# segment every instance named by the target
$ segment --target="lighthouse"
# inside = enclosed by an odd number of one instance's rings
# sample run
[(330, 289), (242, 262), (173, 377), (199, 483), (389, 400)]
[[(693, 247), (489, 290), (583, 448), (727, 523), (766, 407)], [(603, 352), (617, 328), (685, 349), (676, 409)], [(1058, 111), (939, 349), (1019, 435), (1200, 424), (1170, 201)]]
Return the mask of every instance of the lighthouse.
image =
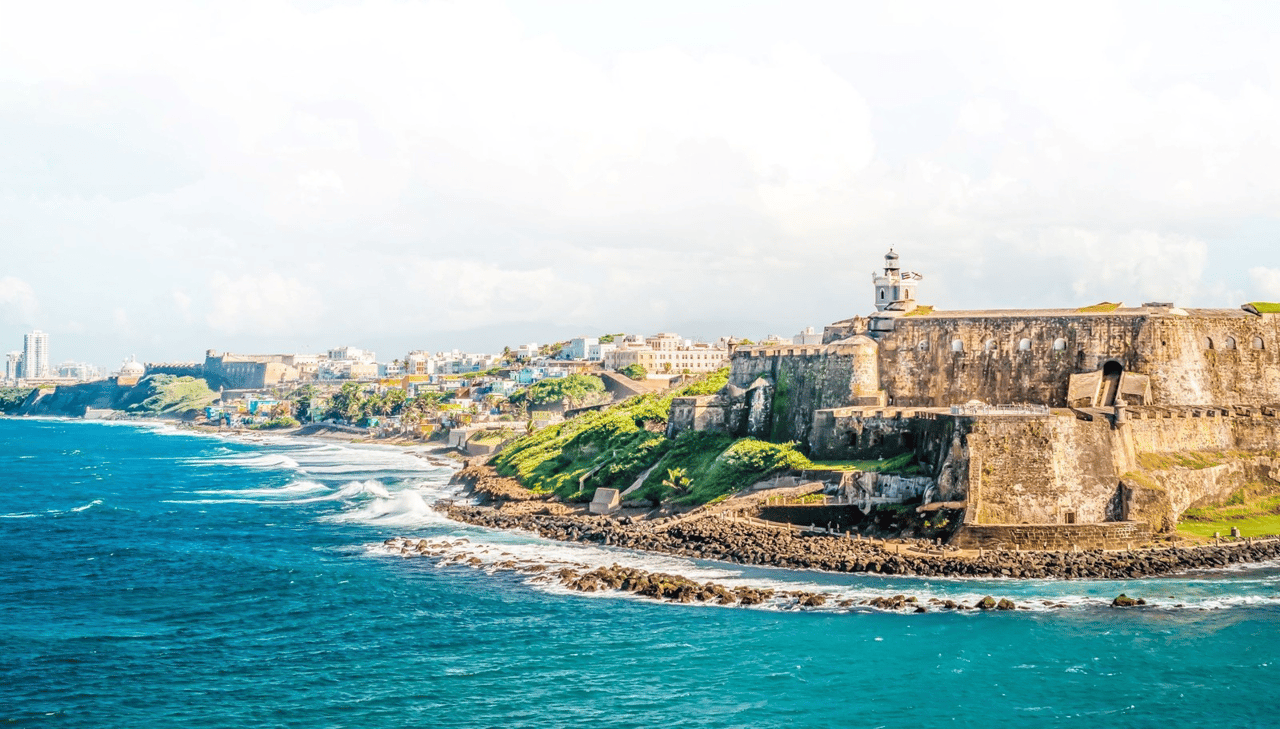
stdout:
[(909, 311), (915, 308), (915, 290), (922, 277), (918, 273), (902, 271), (899, 264), (899, 256), (892, 248), (885, 254), (884, 275), (873, 275), (875, 294), (875, 306), (877, 311), (884, 311), (890, 309), (897, 311)]

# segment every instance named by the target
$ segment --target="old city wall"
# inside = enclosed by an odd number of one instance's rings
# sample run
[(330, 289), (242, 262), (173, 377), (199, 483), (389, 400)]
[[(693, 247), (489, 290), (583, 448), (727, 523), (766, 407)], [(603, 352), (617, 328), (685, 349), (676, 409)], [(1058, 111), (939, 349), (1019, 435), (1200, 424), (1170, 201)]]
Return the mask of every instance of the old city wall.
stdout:
[(1280, 315), (1251, 316), (1243, 312), (1193, 312), (1189, 317), (1156, 317), (1149, 320), (1146, 340), (1136, 364), (1137, 370), (1152, 375), (1153, 403), (1164, 405), (1223, 405), (1240, 404), (1259, 405), (1280, 403)]
[(1117, 360), (1129, 371), (1139, 364), (1144, 317), (1082, 316), (1040, 316), (1029, 314), (973, 318), (903, 317), (895, 321), (895, 330), (881, 339), (881, 381), (894, 405), (944, 406), (978, 400), (990, 404), (1034, 403), (1065, 407), (1070, 374), (1099, 370), (1107, 360)]
[(1127, 371), (1151, 375), (1153, 404), (1171, 405), (1246, 404), (1260, 405), (1280, 402), (1280, 316), (1225, 312), (1196, 313), (1188, 316), (1096, 314), (1038, 315), (1034, 312), (974, 317), (907, 316), (895, 320), (895, 329), (880, 339), (881, 382), (895, 406), (944, 406), (976, 399), (990, 404), (1031, 403), (1066, 406), (1069, 375), (1097, 371), (1109, 361), (1118, 362)]
[(767, 421), (759, 435), (776, 442), (795, 440), (803, 444), (807, 443), (815, 412), (822, 409), (845, 406), (849, 403), (852, 393), (851, 385), (855, 371), (854, 357), (819, 346), (785, 346), (777, 348), (755, 348), (737, 352), (731, 360), (730, 383), (741, 388), (748, 388), (757, 378), (764, 377), (772, 384), (771, 406), (765, 414)]
[(1107, 421), (1084, 421), (1052, 414), (1048, 416), (1002, 416), (966, 419), (962, 423), (968, 474), (968, 507), (965, 524), (1043, 524), (1094, 523), (1117, 520), (1122, 515), (1119, 486), (1124, 448), (1118, 448), (1119, 439)]
[(1104, 549), (1122, 549), (1140, 546), (1150, 540), (1152, 530), (1143, 522), (1115, 522), (1113, 523), (1065, 525), (961, 525), (949, 543), (964, 549), (1025, 549), (1062, 551)]

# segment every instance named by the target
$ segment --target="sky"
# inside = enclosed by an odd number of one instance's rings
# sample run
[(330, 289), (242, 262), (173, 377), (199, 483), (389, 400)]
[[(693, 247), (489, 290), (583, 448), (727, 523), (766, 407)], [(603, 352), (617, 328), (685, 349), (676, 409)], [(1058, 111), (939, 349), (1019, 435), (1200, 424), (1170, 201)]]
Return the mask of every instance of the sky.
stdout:
[(891, 245), (923, 279), (917, 299), (942, 309), (1074, 307), (1109, 301), (1234, 308), (1247, 301), (1280, 299), (1280, 6), (1265, 3), (703, 2), (293, 2), (269, 0), (65, 2), (0, 0), (0, 351), (20, 349), (24, 331), (49, 331), (52, 361), (192, 361), (205, 352), (315, 352), (345, 344), (373, 349), (386, 361), (413, 349), (500, 350), (503, 345), (612, 332), (676, 331), (694, 337), (785, 335), (873, 310), (871, 276)]

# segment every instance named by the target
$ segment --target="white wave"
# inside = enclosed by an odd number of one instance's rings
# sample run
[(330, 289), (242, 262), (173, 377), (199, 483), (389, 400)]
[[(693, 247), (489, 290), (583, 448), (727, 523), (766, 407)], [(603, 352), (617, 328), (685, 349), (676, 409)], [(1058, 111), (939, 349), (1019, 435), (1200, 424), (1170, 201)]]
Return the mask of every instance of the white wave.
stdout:
[(262, 488), (236, 489), (202, 490), (195, 491), (192, 493), (207, 495), (267, 496), (286, 496), (325, 490), (329, 490), (329, 487), (314, 481), (296, 481), (282, 487)]
[(61, 514), (76, 513), (85, 511), (104, 502), (100, 499), (95, 499), (85, 504), (67, 509), (49, 509), (42, 513), (17, 512), (6, 514), (0, 514), (0, 518), (20, 519), (31, 518), (35, 518), (48, 515), (56, 516)]
[(101, 499), (96, 499), (83, 505), (69, 509), (67, 512), (81, 512), (103, 503)]
[(338, 523), (357, 523), (380, 526), (422, 526), (430, 524), (444, 524), (449, 523), (445, 517), (433, 510), (424, 497), (424, 493), (414, 489), (406, 489), (392, 494), (388, 494), (358, 508), (322, 517), (323, 521)]
[(220, 466), (265, 469), (299, 469), (299, 464), (293, 458), (279, 454), (272, 454), (250, 455), (245, 454), (227, 457), (186, 459), (186, 465), (206, 466)]
[(375, 498), (390, 498), (391, 494), (379, 481), (352, 481), (333, 492), (320, 496), (298, 499), (260, 498), (243, 498), (247, 495), (266, 496), (277, 496), (288, 495), (290, 489), (294, 494), (330, 488), (320, 484), (306, 481), (296, 482), (282, 488), (208, 491), (194, 492), (201, 494), (226, 494), (236, 498), (166, 500), (165, 503), (193, 504), (218, 504), (222, 503), (245, 504), (256, 504), (270, 506), (279, 506), (309, 504), (328, 501), (351, 500), (361, 496), (371, 496)]

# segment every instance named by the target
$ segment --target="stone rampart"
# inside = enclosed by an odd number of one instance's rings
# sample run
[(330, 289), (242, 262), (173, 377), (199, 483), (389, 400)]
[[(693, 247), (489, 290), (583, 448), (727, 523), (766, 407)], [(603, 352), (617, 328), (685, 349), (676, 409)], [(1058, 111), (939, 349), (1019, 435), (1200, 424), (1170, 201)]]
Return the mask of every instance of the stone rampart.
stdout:
[(1255, 316), (1244, 312), (1195, 310), (1183, 316), (1143, 309), (1136, 313), (1080, 314), (1021, 312), (914, 316), (895, 318), (893, 331), (880, 335), (881, 382), (893, 405), (943, 406), (975, 399), (990, 403), (1035, 403), (1061, 407), (1067, 405), (1070, 375), (1098, 371), (1109, 362), (1119, 363), (1125, 371), (1150, 375), (1152, 405), (1259, 405), (1280, 402), (1280, 315)]
[(1012, 549), (1061, 551), (1103, 549), (1125, 549), (1139, 547), (1151, 540), (1151, 531), (1144, 522), (1113, 522), (1098, 524), (1012, 524), (962, 525), (948, 543), (966, 549)]

